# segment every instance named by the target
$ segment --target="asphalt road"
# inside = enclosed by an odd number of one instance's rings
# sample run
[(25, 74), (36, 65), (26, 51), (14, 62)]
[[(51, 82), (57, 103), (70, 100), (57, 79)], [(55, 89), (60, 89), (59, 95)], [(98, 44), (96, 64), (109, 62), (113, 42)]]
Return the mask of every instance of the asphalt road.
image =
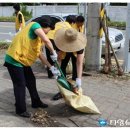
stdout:
[[(13, 35), (15, 32), (15, 24), (12, 22), (0, 22), (0, 41), (8, 41), (12, 39)], [(117, 52), (116, 53), (118, 58), (122, 63), (123, 57), (124, 48), (122, 48)], [(125, 31), (122, 31), (124, 34), (125, 36)]]
[(13, 35), (15, 32), (15, 24), (12, 22), (0, 22), (0, 41), (5, 41), (13, 39), (12, 38), (11, 34), (10, 36), (11, 32)]

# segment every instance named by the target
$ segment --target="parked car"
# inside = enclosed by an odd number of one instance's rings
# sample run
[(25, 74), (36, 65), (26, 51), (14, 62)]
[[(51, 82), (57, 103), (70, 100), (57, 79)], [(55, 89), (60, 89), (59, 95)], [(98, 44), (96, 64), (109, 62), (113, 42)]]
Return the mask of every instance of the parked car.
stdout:
[[(125, 39), (124, 35), (123, 35), (122, 31), (121, 31), (118, 29), (108, 27), (109, 34), (109, 38), (113, 48), (115, 52), (120, 50), (120, 49), (124, 47)], [(105, 36), (103, 33), (103, 36), (101, 40), (102, 44), (102, 54), (105, 54)]]
[[(57, 22), (64, 21), (64, 19), (60, 16), (51, 14), (47, 14), (52, 18), (54, 26)], [(26, 22), (26, 25), (32, 21), (33, 20), (39, 17), (45, 16), (47, 15), (38, 15), (40, 16), (36, 16), (32, 18)]]
[[(115, 52), (118, 51), (124, 46), (125, 38), (122, 32), (118, 29), (108, 27), (109, 37), (110, 40), (113, 48)], [(53, 20), (54, 24), (60, 21), (65, 21), (65, 20), (67, 16), (63, 16), (59, 15), (60, 16), (53, 14), (48, 14)], [(104, 33), (102, 39), (101, 37), (102, 49), (102, 54), (105, 54), (105, 36)], [(42, 16), (44, 15), (40, 15), (32, 18), (28, 21), (25, 23), (27, 24), (33, 20), (34, 19)]]

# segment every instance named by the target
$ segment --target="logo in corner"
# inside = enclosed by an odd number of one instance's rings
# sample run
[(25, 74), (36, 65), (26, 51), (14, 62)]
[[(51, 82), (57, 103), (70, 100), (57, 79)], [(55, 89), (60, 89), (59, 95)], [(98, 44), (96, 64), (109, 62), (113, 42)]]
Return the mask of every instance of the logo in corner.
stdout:
[(99, 119), (98, 122), (101, 127), (107, 126), (108, 122), (107, 124), (107, 120), (103, 119)]

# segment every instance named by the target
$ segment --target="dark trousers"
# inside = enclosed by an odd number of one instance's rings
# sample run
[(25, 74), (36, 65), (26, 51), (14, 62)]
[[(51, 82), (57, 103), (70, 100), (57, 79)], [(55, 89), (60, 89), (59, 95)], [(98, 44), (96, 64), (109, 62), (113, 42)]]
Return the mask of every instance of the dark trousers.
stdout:
[(61, 70), (62, 70), (64, 75), (66, 76), (66, 68), (71, 57), (72, 63), (72, 80), (76, 80), (77, 76), (77, 72), (76, 61), (76, 57), (72, 54), (74, 53), (66, 53), (66, 54), (65, 58), (61, 61)]
[(31, 97), (32, 103), (33, 104), (37, 103), (40, 99), (36, 88), (36, 80), (31, 68), (32, 67), (19, 67), (11, 65), (7, 65), (9, 66), (6, 66), (8, 70), (12, 80), (14, 89), (14, 93), (16, 102), (15, 104), (16, 108), (16, 113), (22, 113), (26, 111), (26, 98), (25, 100), (26, 92), (26, 86), (28, 89)]

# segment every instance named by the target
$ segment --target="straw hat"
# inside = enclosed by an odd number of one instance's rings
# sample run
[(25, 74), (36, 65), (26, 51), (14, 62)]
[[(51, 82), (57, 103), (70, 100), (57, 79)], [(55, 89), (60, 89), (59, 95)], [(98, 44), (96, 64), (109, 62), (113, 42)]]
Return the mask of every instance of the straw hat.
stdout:
[(85, 36), (86, 35), (84, 35), (76, 30), (72, 28), (65, 30), (67, 29), (61, 28), (63, 29), (59, 29), (55, 34), (54, 40), (55, 42), (56, 47), (62, 51), (67, 52), (75, 52), (85, 48), (86, 44), (87, 44), (87, 40)]

